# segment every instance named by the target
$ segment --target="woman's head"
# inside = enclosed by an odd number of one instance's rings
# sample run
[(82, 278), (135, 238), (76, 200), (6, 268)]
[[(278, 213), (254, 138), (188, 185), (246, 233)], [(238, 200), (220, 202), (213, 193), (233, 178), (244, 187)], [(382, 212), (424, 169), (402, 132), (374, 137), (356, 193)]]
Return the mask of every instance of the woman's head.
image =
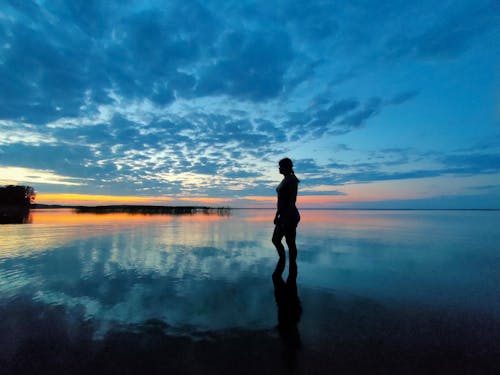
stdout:
[(291, 159), (287, 158), (284, 158), (279, 161), (279, 167), (280, 173), (285, 174), (287, 174), (294, 173), (293, 168), (293, 163)]

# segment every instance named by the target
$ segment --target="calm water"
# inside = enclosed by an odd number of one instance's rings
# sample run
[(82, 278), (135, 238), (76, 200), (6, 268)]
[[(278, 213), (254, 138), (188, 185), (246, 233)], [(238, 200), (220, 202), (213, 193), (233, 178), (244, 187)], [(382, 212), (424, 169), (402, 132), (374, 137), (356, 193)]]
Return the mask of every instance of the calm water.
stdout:
[[(389, 370), (405, 373), (434, 370), (495, 372), (498, 368), (500, 320), (500, 211), (303, 211), (296, 241), (299, 249), (297, 287), (285, 290), (285, 303), (278, 306), (272, 276), (278, 258), (271, 243), (273, 210), (234, 210), (226, 216), (200, 214), (183, 216), (112, 214), (76, 214), (69, 210), (32, 210), (29, 224), (0, 225), (0, 363), (5, 370), (15, 373), (35, 366), (45, 372), (65, 372), (75, 359), (80, 361), (80, 372), (110, 368), (117, 361), (129, 369), (144, 368), (144, 357), (152, 373), (175, 368), (177, 373), (230, 373), (231, 361), (246, 364), (248, 371), (309, 372)], [(283, 275), (283, 285), (287, 285), (288, 264)]]

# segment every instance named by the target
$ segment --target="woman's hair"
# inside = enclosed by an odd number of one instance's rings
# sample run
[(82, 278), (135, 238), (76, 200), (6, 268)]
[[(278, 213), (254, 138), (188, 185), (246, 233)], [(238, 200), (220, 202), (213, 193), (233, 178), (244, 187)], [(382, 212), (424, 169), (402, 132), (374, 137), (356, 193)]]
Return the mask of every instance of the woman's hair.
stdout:
[(284, 170), (289, 172), (294, 173), (293, 168), (293, 163), (291, 159), (289, 158), (284, 158), (279, 161), (279, 166)]

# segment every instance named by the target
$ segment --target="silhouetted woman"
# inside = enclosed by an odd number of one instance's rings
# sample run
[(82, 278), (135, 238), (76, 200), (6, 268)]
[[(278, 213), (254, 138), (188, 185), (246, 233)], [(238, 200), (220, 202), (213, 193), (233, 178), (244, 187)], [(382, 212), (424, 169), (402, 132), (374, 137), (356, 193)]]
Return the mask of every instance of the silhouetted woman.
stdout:
[(296, 206), (296, 202), (299, 179), (294, 175), (292, 159), (285, 158), (279, 161), (279, 173), (283, 174), (284, 178), (277, 188), (277, 211), (274, 220), (275, 227), (272, 239), (272, 241), (276, 248), (280, 258), (285, 259), (285, 249), (281, 241), (284, 236), (289, 250), (289, 257), (291, 264), (296, 261), (297, 254), (297, 250), (295, 241), (296, 237), (296, 228), (301, 218)]

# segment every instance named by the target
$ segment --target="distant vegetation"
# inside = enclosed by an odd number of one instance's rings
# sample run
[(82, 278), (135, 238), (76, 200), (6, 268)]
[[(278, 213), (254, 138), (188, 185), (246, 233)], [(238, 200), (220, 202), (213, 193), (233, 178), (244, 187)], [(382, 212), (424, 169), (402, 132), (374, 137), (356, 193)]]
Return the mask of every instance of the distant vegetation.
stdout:
[(32, 203), (34, 202), (36, 195), (34, 188), (30, 186), (14, 185), (9, 185), (5, 186), (0, 186), (0, 206), (5, 207), (24, 207), (29, 208)]
[(24, 186), (9, 185), (5, 186), (0, 186), (0, 224), (16, 224), (29, 223), (31, 219), (29, 213), (30, 207), (35, 198), (35, 190), (30, 186)]
[(224, 207), (212, 208), (214, 207), (186, 206), (149, 206), (127, 205), (111, 205), (107, 206), (98, 206), (92, 207), (82, 206), (76, 207), (76, 211), (80, 213), (95, 213), (99, 214), (114, 213), (151, 214), (171, 214), (176, 215), (201, 213), (210, 214), (215, 214), (223, 216), (228, 216), (230, 213), (230, 208)]

